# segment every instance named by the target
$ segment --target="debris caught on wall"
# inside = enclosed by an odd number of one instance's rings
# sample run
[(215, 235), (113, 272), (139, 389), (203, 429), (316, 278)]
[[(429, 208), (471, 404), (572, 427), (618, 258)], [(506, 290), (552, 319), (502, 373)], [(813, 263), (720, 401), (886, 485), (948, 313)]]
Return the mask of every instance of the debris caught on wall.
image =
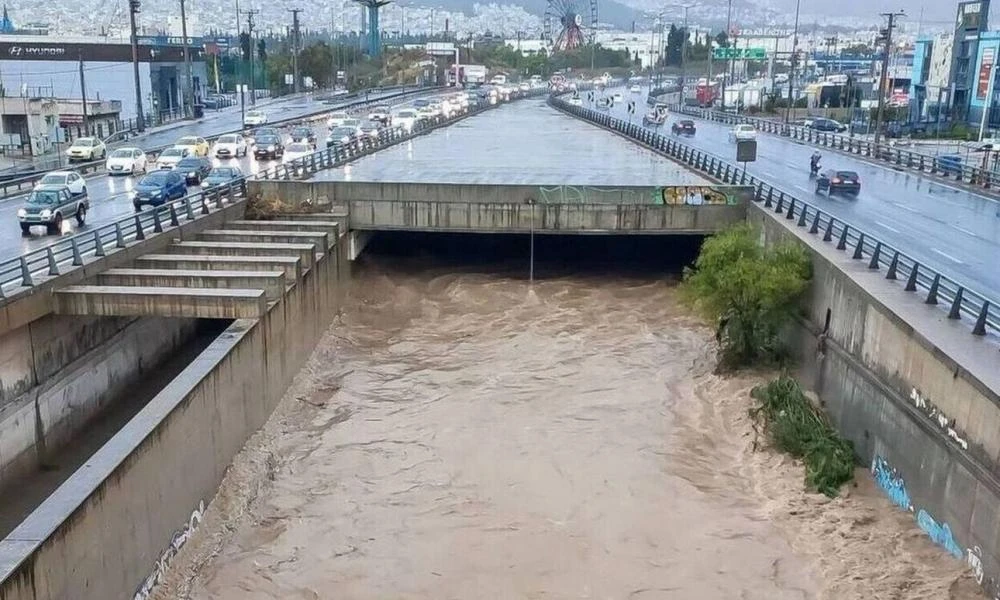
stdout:
[(148, 600), (156, 586), (163, 581), (170, 563), (180, 549), (190, 538), (202, 520), (204, 509), (204, 502), (200, 501), (197, 508), (191, 515), (187, 523), (172, 536), (170, 543), (153, 566), (152, 572), (142, 583), (134, 595), (132, 600)]
[(960, 435), (959, 431), (955, 427), (955, 420), (949, 418), (935, 406), (915, 388), (912, 388), (910, 398), (914, 405), (941, 428), (946, 434), (951, 439), (956, 443), (964, 450), (968, 450), (968, 443), (966, 439)]

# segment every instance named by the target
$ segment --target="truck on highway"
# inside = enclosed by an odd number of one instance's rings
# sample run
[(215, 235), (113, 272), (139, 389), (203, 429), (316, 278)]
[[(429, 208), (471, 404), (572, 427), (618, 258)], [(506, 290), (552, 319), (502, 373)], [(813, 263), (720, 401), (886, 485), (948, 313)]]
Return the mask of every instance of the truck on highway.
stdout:
[(453, 66), (449, 77), (450, 81), (453, 85), (459, 85), (472, 86), (484, 84), (487, 79), (487, 68), (483, 65), (470, 65), (457, 65)]

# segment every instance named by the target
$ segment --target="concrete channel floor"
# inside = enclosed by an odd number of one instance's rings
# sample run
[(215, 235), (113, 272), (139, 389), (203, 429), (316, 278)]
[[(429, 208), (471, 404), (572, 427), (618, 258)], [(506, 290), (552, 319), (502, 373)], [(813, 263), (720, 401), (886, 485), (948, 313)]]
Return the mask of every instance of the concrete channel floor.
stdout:
[(507, 105), (361, 159), (340, 168), (323, 171), (313, 177), (313, 181), (364, 181), (588, 186), (643, 185), (657, 186), (710, 184), (706, 179), (682, 166), (611, 133), (562, 114), (547, 106), (543, 99), (529, 99)]

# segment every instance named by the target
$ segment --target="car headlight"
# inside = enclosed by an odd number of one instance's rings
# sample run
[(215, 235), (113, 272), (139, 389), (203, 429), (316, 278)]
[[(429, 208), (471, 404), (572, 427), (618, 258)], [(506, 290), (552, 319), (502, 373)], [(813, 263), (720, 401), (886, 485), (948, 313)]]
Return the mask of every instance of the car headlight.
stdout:
[(26, 217), (27, 213), (25, 209), (23, 208), (19, 208), (17, 212), (17, 216), (22, 219)]
[(39, 214), (40, 218), (45, 219), (49, 219), (52, 215), (52, 213), (50, 209), (44, 209)]
[(186, 175), (189, 177), (194, 177), (198, 174), (195, 172), (190, 172)]
[(207, 180), (203, 180), (201, 184), (202, 187), (206, 187), (209, 185), (209, 181)]
[(267, 151), (273, 151), (275, 150), (275, 146), (274, 145), (270, 145), (267, 147)]

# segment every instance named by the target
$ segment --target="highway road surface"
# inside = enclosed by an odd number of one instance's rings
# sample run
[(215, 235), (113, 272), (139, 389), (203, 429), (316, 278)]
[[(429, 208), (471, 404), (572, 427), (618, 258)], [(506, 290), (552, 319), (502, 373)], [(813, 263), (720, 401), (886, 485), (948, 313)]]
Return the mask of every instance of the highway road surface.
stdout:
[[(64, 235), (79, 233), (116, 220), (134, 212), (130, 192), (142, 176), (109, 176), (102, 172), (86, 180), (91, 204), (84, 227), (77, 227), (75, 220), (67, 219), (64, 223)], [(44, 235), (44, 228), (39, 227), (33, 228), (31, 237), (21, 237), (16, 213), (23, 203), (24, 195), (0, 201), (0, 259), (9, 259), (29, 251), (45, 247), (56, 240), (56, 236)], [(168, 144), (185, 135), (212, 136), (240, 126), (241, 118), (237, 112), (234, 122), (212, 121), (205, 132), (201, 131), (198, 124), (187, 125), (172, 131), (157, 133), (153, 142), (134, 145), (144, 148)], [(279, 161), (257, 161), (252, 154), (246, 157), (224, 161), (213, 158), (213, 165), (236, 165), (249, 175), (271, 167)], [(291, 103), (280, 112), (276, 111), (270, 114), (272, 120), (288, 118), (321, 110), (324, 105), (311, 100), (308, 108)], [(313, 126), (317, 136), (318, 146), (322, 147), (328, 132), (324, 122), (320, 121)], [(337, 110), (337, 105), (330, 105), (330, 112)], [(408, 100), (395, 107), (410, 105)], [(278, 128), (286, 134), (290, 128)], [(190, 187), (188, 193), (200, 188)]]
[(548, 107), (543, 99), (527, 99), (474, 117), (455, 125), (385, 150), (374, 156), (362, 158), (340, 169), (329, 170), (316, 174), (314, 180), (337, 181), (371, 181), (585, 186), (646, 185), (687, 185), (708, 184), (706, 179), (620, 137), (609, 134)]
[[(821, 167), (857, 171), (861, 176), (862, 190), (858, 197), (817, 195), (808, 170), (809, 157), (816, 148), (777, 136), (758, 134), (757, 161), (746, 165), (749, 173), (805, 200), (906, 252), (920, 262), (944, 273), (991, 298), (1000, 299), (1000, 269), (996, 266), (1000, 253), (1000, 203), (986, 196), (940, 183), (912, 172), (900, 171), (822, 149)], [(694, 119), (698, 131), (693, 138), (682, 138), (681, 142), (735, 163), (735, 144), (729, 141), (730, 127), (717, 123)], [(636, 100), (636, 110), (631, 120), (640, 124), (647, 109), (645, 89), (641, 95), (623, 92), (626, 102), (617, 103), (610, 111), (616, 117), (628, 120), (627, 101)], [(671, 135), (670, 124), (686, 116), (671, 114), (660, 130), (665, 135)], [(589, 106), (589, 99), (583, 94), (584, 106)]]

